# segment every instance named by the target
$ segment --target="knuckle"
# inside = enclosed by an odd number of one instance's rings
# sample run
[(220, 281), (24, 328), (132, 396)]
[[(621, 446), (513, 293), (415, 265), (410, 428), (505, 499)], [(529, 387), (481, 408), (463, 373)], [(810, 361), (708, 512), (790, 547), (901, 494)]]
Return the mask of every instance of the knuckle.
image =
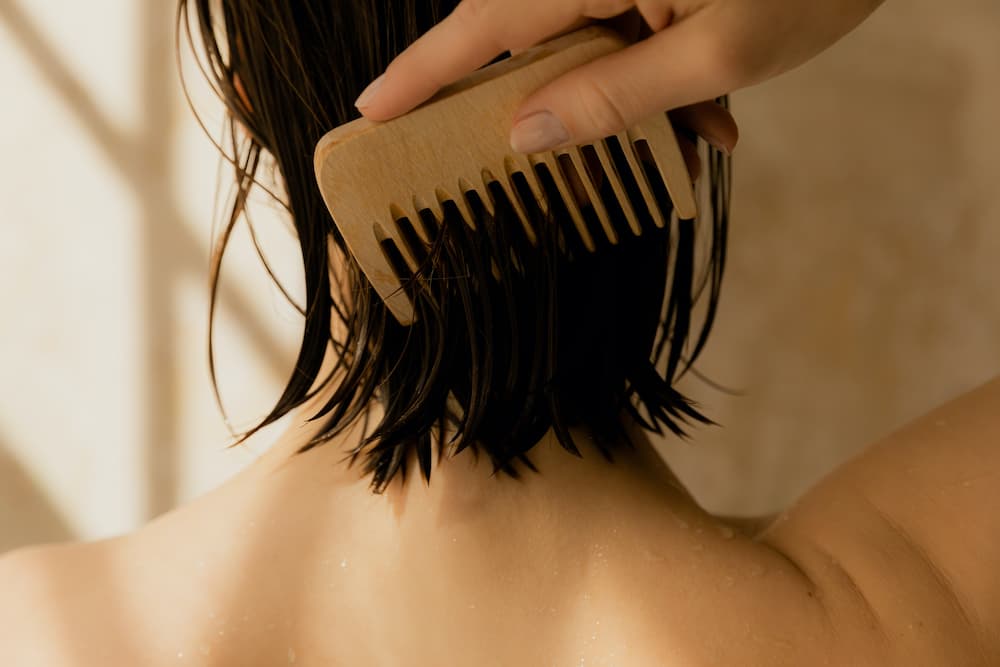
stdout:
[(634, 0), (587, 0), (583, 6), (583, 15), (588, 17), (601, 19), (614, 17), (625, 12), (630, 9), (636, 4)]
[(603, 137), (618, 133), (627, 127), (628, 116), (622, 107), (622, 96), (611, 91), (601, 82), (594, 80), (587, 80), (580, 83), (577, 92), (578, 109), (583, 119), (589, 126), (588, 130), (594, 134)]
[(484, 21), (489, 9), (492, 4), (492, 0), (461, 0), (452, 12), (452, 16), (466, 25), (475, 25), (480, 24)]
[[(507, 50), (516, 47), (507, 43), (511, 40), (504, 36), (504, 22), (497, 15), (496, 0), (461, 0), (456, 6), (449, 18), (457, 24), (459, 30), (471, 35), (475, 35), (477, 40), (485, 40), (498, 52)], [(532, 45), (528, 43), (525, 48)]]
[(761, 64), (753, 55), (753, 49), (741, 45), (737, 40), (720, 38), (716, 37), (705, 41), (702, 46), (701, 58), (708, 76), (716, 82), (718, 86), (726, 90), (733, 90), (743, 86), (746, 82), (754, 77), (756, 71)]

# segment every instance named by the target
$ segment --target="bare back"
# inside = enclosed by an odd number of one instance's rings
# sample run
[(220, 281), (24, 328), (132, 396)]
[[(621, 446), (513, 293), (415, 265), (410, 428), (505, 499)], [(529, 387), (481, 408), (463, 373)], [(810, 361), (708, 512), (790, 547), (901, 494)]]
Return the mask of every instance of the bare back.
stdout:
[[(311, 489), (325, 483), (321, 473), (306, 466), (262, 477), (251, 471), (129, 537), (99, 543), (31, 549), (1, 561), (0, 660), (3, 664), (85, 665), (591, 665), (997, 665), (996, 580), (989, 580), (1000, 534), (988, 500), (996, 497), (996, 468), (987, 455), (1000, 435), (1000, 382), (993, 382), (896, 434), (829, 476), (755, 540), (707, 514), (674, 490), (612, 482), (591, 492), (589, 504), (531, 510), (472, 529), (461, 520), (436, 520), (412, 533), (396, 531), (383, 502), (348, 486), (318, 507)], [(978, 447), (979, 475), (955, 467), (973, 463), (965, 447)]]

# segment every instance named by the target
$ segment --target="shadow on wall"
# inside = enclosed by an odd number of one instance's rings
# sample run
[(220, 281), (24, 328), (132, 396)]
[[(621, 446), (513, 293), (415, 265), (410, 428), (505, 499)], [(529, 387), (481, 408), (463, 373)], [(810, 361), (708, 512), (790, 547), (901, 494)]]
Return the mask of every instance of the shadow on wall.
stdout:
[(0, 554), (25, 545), (71, 540), (75, 537), (66, 519), (47, 497), (43, 490), (32, 478), (26, 469), (9, 453), (4, 445), (0, 442), (0, 506), (3, 510), (0, 514)]
[[(76, 77), (41, 24), (15, 2), (0, 0), (0, 23), (36, 69), (39, 76), (74, 115), (81, 128), (142, 205), (137, 220), (140, 230), (137, 266), (142, 267), (136, 282), (143, 287), (138, 314), (148, 334), (144, 339), (144, 375), (158, 380), (141, 384), (148, 397), (142, 417), (146, 431), (136, 446), (142, 447), (148, 463), (144, 499), (133, 500), (144, 504), (141, 514), (150, 519), (178, 505), (181, 473), (179, 424), (186, 418), (179, 398), (188, 390), (175, 371), (185, 350), (178, 349), (172, 332), (178, 314), (170, 306), (176, 284), (183, 278), (204, 276), (209, 256), (200, 239), (190, 231), (197, 226), (184, 224), (173, 167), (177, 147), (179, 82), (175, 68), (173, 19), (176, 3), (157, 0), (141, 1), (136, 34), (144, 36), (136, 56), (142, 71), (140, 90), (142, 126), (134, 133), (118, 128), (103, 112), (95, 93)], [(281, 341), (259, 322), (248, 296), (223, 283), (219, 290), (220, 310), (225, 307), (278, 378), (287, 378), (289, 368)], [(0, 551), (7, 547), (7, 523), (20, 513), (0, 504)], [(6, 484), (8, 460), (0, 460), (0, 501), (21, 497)], [(30, 485), (23, 473), (19, 478)]]

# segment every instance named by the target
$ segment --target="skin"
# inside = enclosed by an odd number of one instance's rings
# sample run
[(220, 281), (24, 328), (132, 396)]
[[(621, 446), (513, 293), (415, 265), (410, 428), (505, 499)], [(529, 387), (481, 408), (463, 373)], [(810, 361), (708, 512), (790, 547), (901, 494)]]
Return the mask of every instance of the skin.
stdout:
[(541, 111), (549, 111), (561, 122), (569, 136), (556, 146), (577, 144), (614, 134), (652, 114), (698, 104), (686, 113), (684, 123), (718, 147), (731, 151), (737, 140), (735, 125), (722, 114), (701, 103), (789, 71), (824, 50), (853, 29), (881, 4), (881, 0), (845, 0), (818, 3), (805, 0), (677, 0), (463, 0), (450, 15), (411, 45), (389, 65), (373, 95), (359, 97), (358, 109), (371, 120), (386, 120), (406, 112), (446, 85), (462, 78), (507, 50), (518, 51), (595, 21), (609, 24), (635, 43), (629, 47), (574, 70), (536, 91), (525, 100), (513, 118), (515, 133), (519, 122)]
[(1000, 518), (996, 517), (1000, 386), (999, 378), (879, 442), (830, 475), (762, 531), (749, 534), (702, 509), (636, 428), (637, 451), (618, 454), (614, 465), (606, 463), (578, 432), (584, 459), (571, 457), (546, 437), (530, 454), (543, 475), (489, 478), (489, 466), (465, 453), (435, 465), (430, 487), (415, 478), (394, 482), (383, 496), (372, 496), (360, 475), (340, 460), (356, 432), (297, 457), (294, 452), (317, 428), (306, 420), (316, 404), (300, 409), (291, 427), (265, 455), (223, 486), (126, 536), (94, 543), (31, 547), (0, 559), (0, 626), (12, 640), (0, 641), (0, 663), (61, 665), (234, 665), (313, 664), (352, 665), (442, 664), (815, 665), (995, 665), (1000, 658), (1000, 607), (994, 565), (1000, 561)]
[[(214, 491), (126, 536), (94, 543), (32, 547), (0, 558), (0, 664), (271, 665), (275, 664), (400, 665), (476, 664), (777, 665), (994, 665), (1000, 663), (1000, 598), (994, 565), (1000, 561), (1000, 519), (996, 514), (1000, 473), (1000, 382), (997, 378), (870, 447), (830, 475), (764, 529), (727, 522), (704, 511), (634, 427), (638, 449), (607, 465), (578, 433), (585, 458), (573, 458), (544, 438), (530, 455), (543, 474), (519, 481), (489, 477), (487, 467), (468, 453), (435, 466), (431, 485), (398, 479), (382, 497), (369, 494), (366, 480), (340, 460), (357, 433), (295, 457), (317, 426), (306, 421), (325, 396), (298, 410), (288, 431), (257, 462)], [(726, 16), (749, 3), (701, 3), (679, 18)], [(816, 11), (842, 29), (860, 3), (846, 2), (843, 15), (825, 5)], [(764, 16), (778, 4), (759, 1)], [(643, 16), (657, 25), (649, 3)]]

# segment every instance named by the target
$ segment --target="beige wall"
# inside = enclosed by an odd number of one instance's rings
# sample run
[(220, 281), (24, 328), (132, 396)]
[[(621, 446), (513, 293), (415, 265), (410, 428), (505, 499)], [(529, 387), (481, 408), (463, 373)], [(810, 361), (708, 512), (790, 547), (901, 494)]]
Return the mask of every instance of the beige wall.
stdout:
[(731, 257), (716, 334), (700, 370), (714, 380), (744, 392), (738, 398), (719, 394), (696, 381), (688, 383), (724, 428), (705, 431), (690, 445), (667, 444), (663, 452), (709, 508), (736, 513), (769, 512), (790, 502), (828, 470), (876, 438), (954, 395), (1000, 373), (1000, 3), (976, 0), (944, 5), (926, 0), (887, 3), (857, 32), (805, 67), (734, 98), (743, 138), (737, 148)]
[[(699, 370), (740, 393), (724, 395), (695, 380), (686, 385), (724, 427), (700, 431), (690, 443), (665, 443), (664, 453), (709, 509), (741, 514), (776, 510), (866, 443), (950, 396), (1000, 372), (1000, 303), (994, 289), (1000, 271), (1000, 200), (993, 194), (1000, 177), (1000, 4), (978, 0), (951, 5), (911, 0), (888, 4), (861, 30), (805, 68), (733, 98), (744, 136), (737, 152), (731, 257), (716, 334)], [(217, 159), (181, 100), (172, 57), (172, 1), (97, 0), (79, 5), (51, 0), (0, 0), (0, 82), (7, 93), (0, 111), (0, 313), (0, 549), (52, 539), (91, 539), (125, 531), (219, 483), (267, 446), (267, 434), (242, 450), (226, 451), (227, 434), (214, 405), (205, 369), (206, 276)], [(300, 321), (270, 286), (242, 234), (233, 243), (218, 331), (222, 391), (237, 426), (247, 426), (272, 404), (291, 364)], [(293, 242), (278, 220), (262, 218), (260, 231), (283, 280), (298, 294), (300, 279)], [(219, 111), (198, 96), (210, 129), (218, 128)]]
[[(266, 435), (247, 448), (227, 451), (228, 435), (216, 408), (208, 380), (206, 352), (208, 248), (219, 159), (182, 100), (174, 58), (174, 2), (163, 0), (95, 0), (87, 3), (0, 0), (0, 83), (4, 92), (0, 115), (0, 314), (0, 551), (22, 544), (65, 538), (93, 539), (125, 531), (221, 482), (268, 444)], [(235, 426), (248, 427), (275, 400), (292, 363), (299, 321), (270, 285), (244, 233), (238, 233), (227, 256), (217, 331), (220, 383)], [(262, 213), (256, 221), (278, 271), (294, 294), (301, 291), (294, 241), (278, 221)], [(220, 110), (197, 85), (193, 89), (210, 129), (220, 128)]]

